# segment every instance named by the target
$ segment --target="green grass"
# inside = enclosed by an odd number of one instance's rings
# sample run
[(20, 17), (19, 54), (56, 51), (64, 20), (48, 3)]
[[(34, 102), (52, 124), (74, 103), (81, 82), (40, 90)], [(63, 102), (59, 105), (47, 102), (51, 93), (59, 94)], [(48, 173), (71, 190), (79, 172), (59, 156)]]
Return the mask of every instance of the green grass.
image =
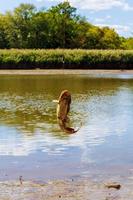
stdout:
[(133, 69), (133, 50), (79, 50), (81, 49), (67, 50), (59, 49), (53, 50), (55, 49), (47, 50), (24, 50), (12, 49), (10, 50), (0, 50), (0, 69), (33, 69), (37, 68), (46, 69), (63, 69), (61, 68), (70, 69)]

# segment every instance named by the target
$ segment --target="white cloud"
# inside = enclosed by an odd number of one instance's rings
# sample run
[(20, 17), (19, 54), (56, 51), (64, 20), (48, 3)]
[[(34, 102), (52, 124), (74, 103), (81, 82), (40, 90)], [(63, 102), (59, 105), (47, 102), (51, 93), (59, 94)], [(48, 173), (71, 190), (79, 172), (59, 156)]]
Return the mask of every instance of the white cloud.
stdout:
[(103, 27), (107, 27), (107, 26), (116, 30), (116, 32), (120, 34), (127, 33), (131, 32), (132, 31), (130, 26), (125, 25), (111, 24), (95, 24), (96, 26)]
[(97, 11), (101, 10), (105, 10), (110, 9), (114, 7), (118, 7), (123, 9), (126, 10), (132, 10), (133, 8), (133, 7), (132, 7), (124, 0), (81, 0), (83, 1), (79, 0), (78, 1), (76, 0), (70, 0), (71, 3), (75, 6), (77, 6), (83, 9), (93, 10)]
[(109, 15), (105, 16), (103, 17), (105, 18), (97, 18), (93, 19), (94, 23), (103, 23), (104, 21), (104, 24), (106, 20), (107, 21), (111, 19), (111, 16)]
[[(116, 7), (118, 8), (118, 7), (122, 9), (127, 11), (129, 10), (133, 10), (133, 5), (129, 5), (127, 1), (128, 0), (69, 0), (69, 1), (73, 6), (83, 9), (91, 10), (95, 11), (106, 10)], [(52, 1), (55, 2), (61, 2), (61, 0), (60, 1), (58, 0), (50, 0), (52, 3)], [(46, 1), (44, 0), (36, 0), (39, 1)]]
[(105, 22), (105, 18), (96, 18), (95, 21), (96, 23), (100, 23)]
[(109, 15), (108, 14), (106, 18), (108, 19), (110, 19), (113, 18)]

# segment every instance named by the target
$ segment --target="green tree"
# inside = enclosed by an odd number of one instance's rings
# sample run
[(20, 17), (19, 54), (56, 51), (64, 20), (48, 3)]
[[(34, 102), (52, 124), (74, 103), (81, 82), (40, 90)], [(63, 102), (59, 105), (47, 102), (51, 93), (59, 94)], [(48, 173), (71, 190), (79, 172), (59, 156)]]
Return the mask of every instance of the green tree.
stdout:
[(103, 33), (101, 29), (100, 28), (96, 26), (91, 26), (93, 27), (89, 28), (86, 34), (85, 42), (84, 47), (84, 48), (91, 49), (100, 49), (101, 47), (101, 43), (100, 43), (102, 36), (103, 38)]
[(124, 38), (122, 39), (122, 43), (121, 48), (124, 49), (132, 50), (133, 48), (133, 37), (129, 37), (131, 38), (126, 38), (128, 39)]
[(115, 31), (115, 30), (108, 27), (104, 27), (102, 28), (103, 34), (103, 36), (100, 41), (101, 45), (101, 48), (104, 49), (119, 49), (121, 45), (121, 41), (120, 37)]
[(13, 13), (10, 12), (6, 13), (6, 17), (7, 21), (6, 26), (6, 31), (7, 37), (9, 41), (10, 47), (17, 48), (31, 48), (33, 43), (33, 41), (31, 41), (31, 33), (33, 29), (32, 17), (34, 16), (35, 12), (35, 7), (31, 4), (20, 4), (20, 6), (15, 9)]
[(111, 28), (107, 27), (100, 28), (96, 26), (94, 26), (90, 28), (86, 34), (86, 39), (84, 48), (91, 49), (116, 49), (120, 48), (121, 44), (121, 40), (119, 36), (115, 31), (114, 29), (109, 29)]
[(4, 15), (0, 15), (0, 47), (1, 49), (6, 48), (8, 48), (9, 44), (8, 46), (8, 41), (6, 35), (5, 29), (6, 19)]
[(88, 38), (86, 37), (88, 37), (87, 33), (88, 35), (89, 30), (93, 28), (93, 25), (88, 22), (87, 21), (85, 18), (80, 18), (76, 24), (75, 27), (75, 36), (73, 40), (73, 47), (76, 48), (87, 48), (88, 42)]
[(8, 12), (4, 15), (0, 14), (0, 48), (74, 48), (97, 49), (116, 49), (120, 48), (125, 49), (133, 49), (133, 38), (128, 38), (128, 39), (120, 37), (115, 31), (115, 30), (108, 27), (101, 28), (93, 25), (88, 22), (85, 18), (78, 15), (76, 8), (72, 7), (68, 1), (65, 1), (55, 6), (52, 6), (50, 9), (37, 11), (34, 5), (30, 4), (21, 4), (12, 12)]
[(37, 13), (35, 13), (37, 14), (32, 17), (32, 27), (31, 36), (30, 38), (32, 42), (33, 47), (36, 48), (49, 48), (50, 44), (50, 22), (49, 15), (48, 13), (43, 11), (43, 12), (41, 11)]
[(71, 42), (72, 42), (75, 35), (75, 26), (78, 19), (78, 15), (76, 15), (76, 8), (72, 7), (68, 1), (64, 1), (66, 2), (61, 3), (56, 6), (53, 7), (48, 11), (50, 16), (51, 22), (51, 32), (50, 30), (51, 36), (51, 42), (53, 43), (53, 47), (56, 48), (70, 48), (71, 46)]

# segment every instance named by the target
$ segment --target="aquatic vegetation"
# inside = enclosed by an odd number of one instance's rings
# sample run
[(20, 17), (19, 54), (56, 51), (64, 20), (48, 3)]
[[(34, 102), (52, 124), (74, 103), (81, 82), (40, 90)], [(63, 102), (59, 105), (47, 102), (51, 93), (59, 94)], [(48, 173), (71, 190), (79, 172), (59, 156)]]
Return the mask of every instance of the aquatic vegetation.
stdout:
[(85, 50), (77, 49), (71, 50), (61, 49), (57, 49), (43, 50), (39, 49), (35, 50), (35, 49), (31, 50), (25, 49), (21, 50), (17, 49), (13, 49), (9, 50), (0, 50), (0, 69), (34, 69), (38, 68), (43, 69), (132, 69), (133, 67), (133, 50)]

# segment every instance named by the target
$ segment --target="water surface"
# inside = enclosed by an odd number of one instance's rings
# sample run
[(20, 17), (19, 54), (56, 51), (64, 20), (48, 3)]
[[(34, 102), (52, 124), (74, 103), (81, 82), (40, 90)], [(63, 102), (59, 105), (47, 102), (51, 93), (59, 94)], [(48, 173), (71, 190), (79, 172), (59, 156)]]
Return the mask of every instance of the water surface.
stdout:
[[(0, 162), (0, 180), (18, 179), (21, 174), (26, 179), (33, 179), (44, 180), (58, 178), (79, 177), (85, 177), (94, 175), (103, 176), (115, 174), (117, 175), (128, 176), (133, 172), (133, 122), (133, 75), (90, 75), (57, 75), (35, 76), (23, 76), (0, 76)], [(56, 104), (51, 101), (57, 99), (60, 93), (64, 89), (69, 89), (72, 95), (72, 100), (70, 116), (72, 126), (76, 128), (82, 124), (80, 131), (72, 135), (68, 135), (62, 132), (59, 127), (56, 120)]]

